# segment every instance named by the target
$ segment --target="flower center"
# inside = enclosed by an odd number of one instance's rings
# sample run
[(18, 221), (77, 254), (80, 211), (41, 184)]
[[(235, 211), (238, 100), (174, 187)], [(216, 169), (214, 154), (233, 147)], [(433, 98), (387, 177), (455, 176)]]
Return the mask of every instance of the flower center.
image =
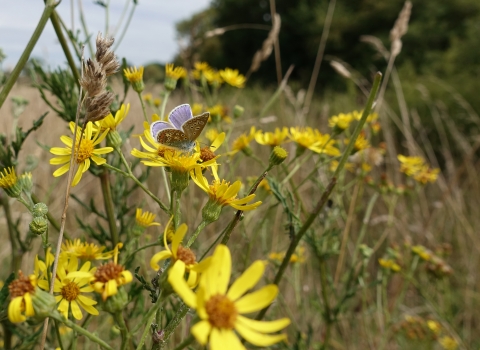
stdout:
[(220, 328), (233, 329), (238, 313), (233, 302), (223, 295), (219, 295), (219, 294), (212, 297), (207, 301), (205, 306), (209, 321), (213, 327)]
[(69, 283), (61, 288), (61, 294), (63, 298), (70, 302), (70, 301), (75, 300), (80, 293), (80, 289), (77, 284), (73, 282), (69, 282)]
[(122, 273), (124, 269), (123, 266), (115, 264), (114, 262), (110, 262), (108, 263), (103, 265), (99, 267), (98, 268), (94, 276), (96, 281), (105, 283), (109, 281), (110, 280), (114, 280), (120, 277), (121, 271)]
[(214, 152), (211, 151), (209, 147), (205, 147), (201, 149), (200, 154), (200, 159), (204, 162), (211, 160), (215, 158), (215, 156)]
[(18, 279), (15, 280), (10, 283), (9, 288), (10, 295), (12, 299), (19, 296), (22, 296), (27, 293), (32, 293), (35, 291), (35, 287), (31, 284), (29, 277), (24, 275), (20, 270)]
[(78, 149), (78, 142), (76, 143), (75, 148), (75, 153), (77, 165), (83, 162), (87, 159), (91, 157), (93, 155), (94, 147), (92, 140), (82, 139), (82, 141), (80, 145), (80, 149)]
[(187, 265), (195, 264), (196, 260), (196, 256), (195, 255), (189, 248), (185, 248), (181, 246), (179, 246), (177, 250), (177, 259), (182, 261)]

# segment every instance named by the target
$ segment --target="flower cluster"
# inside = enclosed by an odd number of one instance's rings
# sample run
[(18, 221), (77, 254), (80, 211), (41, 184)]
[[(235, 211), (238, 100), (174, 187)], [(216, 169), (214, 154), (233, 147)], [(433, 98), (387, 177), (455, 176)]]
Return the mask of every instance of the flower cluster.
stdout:
[(401, 164), (400, 171), (411, 177), (416, 181), (423, 185), (429, 182), (434, 182), (437, 180), (440, 169), (436, 168), (430, 168), (429, 165), (425, 164), (425, 160), (421, 157), (409, 157), (401, 155), (398, 155), (398, 159)]

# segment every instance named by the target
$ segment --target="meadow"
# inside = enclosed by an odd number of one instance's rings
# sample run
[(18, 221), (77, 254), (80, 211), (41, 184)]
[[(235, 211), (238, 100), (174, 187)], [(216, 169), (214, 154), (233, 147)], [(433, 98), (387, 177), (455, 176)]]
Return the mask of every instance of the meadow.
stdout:
[[(404, 92), (395, 64), (410, 17), (408, 1), (393, 26), (385, 58), (387, 70), (360, 78), (340, 62), (330, 62), (337, 73), (353, 87), (348, 92), (319, 94), (288, 80), (290, 69), (279, 84), (268, 88), (249, 82), (249, 78), (273, 52), (279, 28), (274, 25), (245, 76), (233, 67), (212, 67), (206, 62), (193, 61), (166, 65), (162, 83), (147, 83), (143, 68), (122, 65), (114, 55), (108, 36), (96, 35), (95, 48), (79, 65), (49, 71), (40, 65), (30, 64), (28, 78), (7, 74), (0, 95), (0, 200), (0, 231), (2, 263), (0, 301), (3, 347), (9, 349), (256, 349), (472, 349), (480, 346), (478, 307), (479, 226), (478, 135), (464, 133), (443, 103), (431, 97), (425, 86)], [(478, 127), (480, 117), (461, 95), (451, 93), (466, 120)], [(406, 94), (421, 94), (428, 108), (422, 115), (405, 100)]]

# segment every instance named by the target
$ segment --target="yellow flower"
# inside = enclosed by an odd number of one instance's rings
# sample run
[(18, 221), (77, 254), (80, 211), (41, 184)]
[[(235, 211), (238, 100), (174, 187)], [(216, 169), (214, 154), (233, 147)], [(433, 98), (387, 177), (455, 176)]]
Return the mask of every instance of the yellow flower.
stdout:
[(267, 334), (277, 332), (290, 324), (290, 320), (286, 318), (273, 321), (255, 321), (241, 315), (254, 312), (271, 304), (278, 294), (278, 287), (272, 284), (264, 286), (258, 291), (244, 295), (249, 290), (255, 286), (262, 276), (265, 268), (265, 262), (256, 260), (228, 289), (232, 265), (230, 251), (226, 245), (217, 245), (209, 267), (201, 276), (199, 287), (195, 294), (189, 287), (183, 277), (186, 268), (181, 264), (174, 265), (169, 271), (168, 280), (175, 291), (189, 307), (196, 309), (197, 313), (201, 320), (191, 328), (191, 332), (201, 345), (210, 344), (211, 349), (246, 349), (241, 343), (235, 331), (244, 339), (256, 346), (265, 347), (287, 339), (285, 334)]
[(223, 82), (223, 80), (219, 72), (213, 69), (210, 69), (203, 72), (203, 73), (208, 83), (213, 85), (218, 86), (222, 84)]
[(195, 70), (203, 72), (208, 70), (211, 69), (208, 63), (204, 62), (195, 62), (194, 65)]
[(106, 248), (105, 246), (98, 246), (93, 243), (83, 242), (79, 239), (75, 239), (74, 241), (66, 240), (63, 244), (62, 242), (61, 251), (69, 256), (74, 256), (83, 260), (101, 260), (108, 259), (112, 258), (115, 252), (115, 249), (111, 251), (103, 252)]
[(115, 131), (119, 125), (124, 119), (128, 114), (130, 108), (130, 104), (126, 105), (122, 104), (120, 109), (116, 112), (115, 117), (111, 114), (107, 115), (103, 120), (95, 122), (95, 124), (93, 127), (95, 132), (103, 132), (106, 130)]
[(240, 135), (237, 139), (235, 139), (232, 145), (232, 151), (228, 154), (232, 155), (240, 151), (242, 151), (248, 155), (252, 152), (249, 146), (249, 143), (254, 139), (256, 134), (257, 134), (256, 127), (252, 126), (249, 134), (244, 133)]
[(427, 323), (428, 328), (435, 334), (437, 335), (439, 334), (441, 330), (441, 326), (439, 322), (432, 320), (428, 320)]
[(143, 66), (140, 66), (138, 71), (136, 67), (124, 69), (124, 74), (128, 81), (132, 84), (140, 82), (143, 80), (143, 76), (144, 68)]
[(189, 272), (187, 283), (190, 288), (194, 288), (198, 283), (199, 274), (201, 273), (209, 266), (211, 258), (204, 259), (201, 263), (197, 263), (195, 254), (188, 248), (183, 247), (181, 243), (187, 231), (187, 225), (183, 224), (178, 227), (171, 239), (172, 248), (168, 248), (167, 238), (172, 225), (172, 217), (167, 225), (163, 236), (164, 238), (164, 245), (166, 250), (161, 251), (157, 253), (151, 258), (150, 263), (151, 268), (158, 272), (160, 267), (158, 264), (159, 261), (168, 259), (172, 259), (172, 264), (174, 267), (177, 263), (183, 265), (183, 270)]
[(226, 70), (220, 70), (219, 73), (222, 79), (228, 84), (235, 87), (239, 88), (243, 88), (246, 81), (246, 77), (241, 74), (239, 74), (239, 71), (235, 69), (235, 70), (228, 68), (224, 69)]
[(355, 118), (354, 117), (352, 113), (343, 114), (345, 113), (340, 113), (340, 114), (332, 116), (328, 121), (329, 125), (329, 127), (333, 128), (337, 128), (339, 130), (343, 130), (347, 129), (353, 120)]
[[(75, 156), (78, 167), (77, 171), (73, 179), (72, 186), (76, 186), (79, 182), (83, 173), (89, 169), (91, 159), (98, 165), (106, 164), (106, 159), (99, 157), (99, 155), (109, 153), (113, 151), (112, 147), (95, 148), (95, 146), (101, 143), (108, 133), (108, 129), (101, 134), (100, 132), (93, 134), (92, 122), (88, 122), (85, 129), (81, 143), (80, 142), (80, 127), (77, 131), (75, 146)], [(66, 173), (70, 167), (70, 159), (73, 140), (69, 137), (65, 136), (61, 136), (61, 141), (67, 146), (63, 148), (57, 147), (53, 147), (50, 149), (50, 153), (60, 156), (50, 159), (50, 164), (57, 165), (64, 164), (52, 174), (57, 177)], [(70, 128), (73, 134), (75, 125), (72, 121), (70, 124)], [(78, 149), (79, 143), (80, 145), (80, 149)]]
[(215, 172), (214, 174), (215, 178), (210, 186), (207, 179), (203, 175), (201, 169), (196, 168), (195, 173), (191, 175), (193, 181), (204, 191), (208, 194), (211, 201), (221, 206), (230, 206), (238, 210), (246, 211), (256, 209), (262, 202), (259, 201), (251, 204), (246, 204), (255, 198), (255, 194), (249, 195), (241, 199), (236, 198), (242, 186), (241, 181), (235, 181), (232, 185), (224, 180), (220, 180)]
[(388, 269), (393, 270), (391, 271), (397, 272), (401, 270), (401, 268), (394, 260), (390, 259), (384, 259), (382, 258), (378, 260), (380, 265), (385, 268)]
[(165, 69), (166, 76), (176, 80), (186, 77), (186, 69), (183, 67), (174, 67), (174, 64), (166, 64)]
[(86, 261), (78, 271), (78, 260), (75, 256), (71, 256), (68, 261), (63, 264), (59, 264), (56, 277), (54, 281), (54, 293), (60, 293), (54, 297), (58, 304), (58, 310), (68, 319), (68, 311), (71, 310), (74, 318), (81, 321), (83, 315), (80, 306), (90, 314), (95, 315), (100, 313), (92, 306), (98, 303), (91, 298), (81, 294), (84, 293), (93, 292), (93, 289), (89, 282), (95, 272), (96, 268), (91, 268), (91, 263)]
[(431, 169), (428, 165), (423, 165), (420, 169), (413, 177), (416, 181), (422, 184), (426, 184), (428, 182), (434, 182), (437, 180), (440, 169), (436, 168), (435, 169)]
[(401, 164), (400, 171), (404, 173), (408, 176), (411, 176), (419, 172), (422, 167), (424, 164), (424, 159), (421, 157), (409, 157), (401, 155), (398, 155), (397, 157)]
[[(362, 131), (357, 138), (354, 145), (354, 151), (360, 151), (370, 148), (370, 144), (363, 131)], [(345, 139), (344, 141), (348, 146), (349, 142), (349, 139)]]
[(220, 134), (218, 130), (213, 128), (211, 129), (210, 129), (205, 133), (205, 137), (210, 141), (213, 142), (217, 137)]
[(449, 336), (442, 336), (444, 337), (440, 338), (439, 342), (443, 349), (448, 350), (455, 350), (458, 348), (458, 344), (456, 340), (453, 338)]
[(432, 259), (433, 255), (433, 253), (428, 249), (423, 246), (419, 245), (417, 245), (412, 247), (412, 252), (420, 257), (422, 260), (429, 261)]
[(145, 102), (151, 102), (152, 100), (152, 95), (153, 94), (149, 93), (142, 96), (142, 97)]
[(203, 105), (198, 103), (194, 103), (191, 108), (192, 108), (192, 113), (194, 116), (202, 114), (202, 113), (204, 110), (204, 109)]
[(20, 183), (13, 167), (9, 167), (4, 169), (3, 168), (3, 172), (4, 173), (0, 172), (0, 187), (4, 189), (7, 194), (11, 197), (16, 198), (20, 196), (22, 189), (21, 183)]
[(155, 107), (159, 107), (161, 104), (162, 100), (159, 98), (155, 98), (153, 101), (153, 103)]
[[(369, 115), (366, 120), (366, 123), (370, 123), (375, 122), (378, 118), (378, 113), (374, 113), (376, 112), (369, 114)], [(363, 112), (364, 111), (355, 111), (353, 112), (352, 113), (354, 118), (359, 121), (361, 119)]]
[(318, 130), (307, 127), (306, 128), (292, 127), (290, 129), (290, 133), (289, 138), (300, 146), (300, 150), (303, 149), (308, 149), (314, 152), (319, 153), (324, 153), (331, 156), (338, 156), (342, 153), (334, 146), (335, 142), (328, 134), (321, 134)]
[(20, 271), (17, 279), (11, 282), (9, 286), (9, 291), (11, 299), (8, 308), (8, 318), (13, 323), (17, 323), (25, 321), (27, 317), (35, 316), (32, 300), (32, 296), (35, 294), (36, 280), (35, 275), (26, 276)]
[(117, 264), (118, 256), (118, 249), (122, 247), (121, 242), (115, 247), (114, 260), (102, 265), (97, 268), (93, 277), (90, 282), (95, 292), (100, 293), (104, 302), (109, 297), (117, 294), (118, 290), (118, 287), (131, 282), (133, 278), (131, 272), (127, 270), (125, 270), (123, 266)]
[[(339, 163), (340, 162), (336, 160), (332, 160), (329, 165), (329, 169), (331, 172), (335, 172), (337, 170)], [(347, 163), (349, 162), (345, 163), (344, 168), (345, 169), (352, 172), (354, 169), (354, 164), (352, 163)]]
[(281, 129), (277, 128), (276, 127), (274, 132), (268, 132), (262, 133), (260, 130), (255, 136), (255, 138), (256, 142), (262, 145), (266, 145), (274, 147), (275, 146), (280, 146), (283, 142), (284, 144), (285, 140), (288, 136), (288, 128), (284, 127)]
[(156, 215), (150, 212), (146, 211), (142, 213), (142, 209), (137, 207), (136, 212), (136, 223), (140, 226), (144, 228), (146, 228), (152, 226), (160, 226), (160, 223), (154, 222), (155, 217)]

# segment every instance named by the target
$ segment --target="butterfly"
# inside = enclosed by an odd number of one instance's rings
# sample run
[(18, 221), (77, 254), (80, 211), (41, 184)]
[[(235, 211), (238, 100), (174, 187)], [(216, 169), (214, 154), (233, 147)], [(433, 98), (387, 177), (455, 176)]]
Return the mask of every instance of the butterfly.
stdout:
[(160, 121), (153, 122), (150, 126), (150, 132), (152, 136), (156, 141), (164, 146), (180, 150), (185, 152), (189, 152), (193, 150), (195, 146), (195, 141), (204, 129), (210, 116), (209, 111), (198, 116), (193, 116), (190, 105), (186, 104), (182, 104), (171, 111), (168, 118), (170, 122)]

